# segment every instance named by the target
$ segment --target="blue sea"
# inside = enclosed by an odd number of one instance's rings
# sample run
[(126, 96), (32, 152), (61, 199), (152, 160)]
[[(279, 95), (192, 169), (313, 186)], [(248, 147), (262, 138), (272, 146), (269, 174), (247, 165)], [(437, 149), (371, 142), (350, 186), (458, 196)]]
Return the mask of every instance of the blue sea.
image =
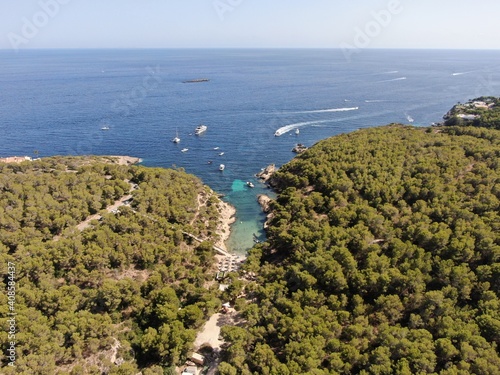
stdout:
[[(291, 150), (297, 142), (310, 146), (322, 139), (358, 129), (399, 122), (423, 127), (440, 121), (445, 112), (458, 102), (484, 95), (500, 96), (500, 51), (414, 50), (360, 50), (347, 60), (341, 50), (242, 50), (232, 49), (210, 50), (46, 50), (0, 51), (0, 156), (33, 155), (36, 149), (40, 156), (93, 154), (106, 155), (128, 155), (141, 157), (145, 166), (181, 167), (199, 177), (237, 208), (237, 216), (228, 245), (234, 252), (243, 253), (253, 245), (253, 234), (263, 238), (262, 226), (264, 218), (256, 201), (257, 194), (271, 192), (257, 181), (253, 175), (269, 164), (282, 165), (295, 157)], [(200, 136), (193, 135), (194, 129), (203, 122), (209, 129)], [(206, 77), (207, 82), (187, 83), (183, 81)], [(170, 141), (177, 133), (182, 140), (178, 145)], [(244, 185), (251, 180), (256, 186), (253, 190)], [(225, 164), (225, 171), (219, 171), (219, 164)]]

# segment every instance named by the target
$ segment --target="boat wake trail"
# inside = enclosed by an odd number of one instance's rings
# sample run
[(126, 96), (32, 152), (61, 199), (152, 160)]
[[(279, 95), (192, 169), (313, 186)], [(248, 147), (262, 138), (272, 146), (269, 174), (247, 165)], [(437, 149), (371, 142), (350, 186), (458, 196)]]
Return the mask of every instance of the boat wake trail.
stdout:
[(378, 83), (389, 82), (396, 81), (405, 80), (408, 78), (404, 77), (398, 77), (400, 78), (396, 78), (388, 80), (378, 81)]
[(289, 112), (287, 113), (296, 114), (315, 113), (320, 113), (339, 112), (350, 111), (357, 110), (360, 108), (358, 107), (349, 107), (347, 108), (337, 108), (327, 109), (315, 110), (301, 111)]
[(459, 76), (461, 75), (473, 73), (473, 71), (469, 71), (465, 72), (460, 72), (452, 73), (452, 76)]
[(365, 100), (366, 103), (375, 103), (386, 102), (386, 100)]
[(295, 123), (287, 125), (284, 126), (276, 130), (275, 135), (276, 136), (280, 136), (290, 131), (304, 126), (311, 125), (316, 125), (329, 122), (332, 122), (332, 120), (320, 120), (316, 121), (311, 121)]

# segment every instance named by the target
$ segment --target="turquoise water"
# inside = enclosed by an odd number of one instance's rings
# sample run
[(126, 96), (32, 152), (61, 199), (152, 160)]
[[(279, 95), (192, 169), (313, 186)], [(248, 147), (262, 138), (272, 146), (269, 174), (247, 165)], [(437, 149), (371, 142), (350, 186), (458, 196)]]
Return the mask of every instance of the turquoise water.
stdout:
[[(265, 219), (255, 197), (270, 190), (255, 180), (254, 175), (272, 162), (279, 167), (296, 156), (290, 151), (297, 142), (310, 146), (322, 139), (358, 129), (414, 119), (413, 126), (425, 126), (438, 121), (457, 102), (484, 95), (500, 95), (500, 51), (381, 50), (363, 50), (347, 62), (341, 50), (226, 50), (23, 50), (16, 54), (9, 51), (0, 51), (0, 156), (31, 155), (38, 149), (39, 156), (95, 154), (100, 155), (128, 155), (140, 157), (147, 166), (180, 167), (197, 176), (237, 208), (237, 218), (228, 246), (235, 251), (244, 252), (253, 245), (254, 234), (263, 239), (262, 225)], [(202, 136), (191, 135), (201, 122), (209, 128)], [(208, 82), (186, 84), (182, 81), (208, 77)], [(182, 141), (178, 145), (170, 142), (177, 132)], [(256, 186), (252, 190), (244, 185), (251, 180)], [(227, 168), (222, 172), (217, 169), (221, 162)], [(283, 135), (273, 136), (278, 129)], [(294, 134), (296, 128), (300, 129), (300, 135)]]
[(259, 194), (265, 194), (274, 197), (274, 193), (263, 184), (254, 179), (249, 179), (255, 186), (253, 189), (247, 186), (246, 181), (235, 179), (231, 186), (231, 191), (226, 198), (228, 202), (238, 207), (235, 221), (231, 228), (231, 235), (229, 239), (226, 243), (227, 248), (239, 254), (245, 254), (247, 250), (253, 246), (256, 240), (261, 241), (265, 240), (265, 234), (263, 227), (266, 217), (264, 213), (260, 212), (257, 216), (252, 213)]

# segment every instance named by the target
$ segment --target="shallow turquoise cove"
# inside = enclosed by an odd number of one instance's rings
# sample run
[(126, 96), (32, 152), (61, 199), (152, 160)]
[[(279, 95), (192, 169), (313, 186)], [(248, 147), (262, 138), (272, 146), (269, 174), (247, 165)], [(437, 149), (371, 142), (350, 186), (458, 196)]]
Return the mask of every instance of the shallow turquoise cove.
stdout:
[(246, 182), (245, 182), (241, 180), (237, 179), (233, 181), (231, 189), (232, 189), (232, 192), (236, 192), (245, 191), (249, 188), (246, 186)]
[(224, 199), (237, 208), (236, 219), (231, 228), (231, 234), (226, 244), (227, 248), (232, 252), (243, 255), (255, 245), (256, 240), (260, 241), (264, 241), (266, 237), (263, 228), (266, 216), (261, 210), (257, 202), (257, 198), (259, 194), (265, 194), (273, 197), (274, 193), (263, 184), (253, 180), (255, 188), (251, 188), (247, 186), (246, 181), (239, 179), (234, 179), (231, 185), (231, 191)]

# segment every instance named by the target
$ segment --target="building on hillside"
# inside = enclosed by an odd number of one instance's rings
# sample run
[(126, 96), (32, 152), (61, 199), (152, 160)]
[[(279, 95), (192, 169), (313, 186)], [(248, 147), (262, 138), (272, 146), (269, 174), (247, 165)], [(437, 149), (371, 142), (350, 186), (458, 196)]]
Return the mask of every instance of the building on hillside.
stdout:
[(193, 366), (189, 366), (185, 368), (181, 374), (182, 375), (197, 375), (198, 373), (197, 367)]
[(198, 365), (203, 366), (205, 362), (205, 357), (202, 355), (198, 353), (193, 353), (190, 357), (189, 359), (194, 363)]

